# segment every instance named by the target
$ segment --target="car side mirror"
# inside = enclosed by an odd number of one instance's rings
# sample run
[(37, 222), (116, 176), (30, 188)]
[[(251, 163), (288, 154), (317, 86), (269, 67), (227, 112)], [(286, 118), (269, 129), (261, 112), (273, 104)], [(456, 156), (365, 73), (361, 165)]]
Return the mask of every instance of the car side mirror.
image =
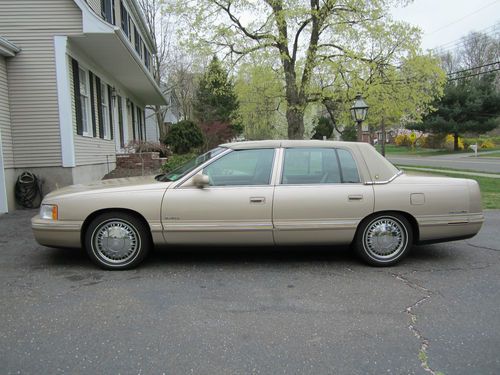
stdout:
[(204, 187), (209, 185), (210, 183), (209, 177), (207, 175), (203, 174), (195, 174), (197, 175), (193, 176), (192, 181), (193, 185), (199, 188), (204, 188)]

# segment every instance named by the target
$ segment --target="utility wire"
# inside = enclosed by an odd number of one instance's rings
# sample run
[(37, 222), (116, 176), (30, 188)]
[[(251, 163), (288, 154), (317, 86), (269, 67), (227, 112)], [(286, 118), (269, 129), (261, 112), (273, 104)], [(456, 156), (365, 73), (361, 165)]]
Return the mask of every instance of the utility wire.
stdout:
[(495, 61), (497, 62), (494, 62), (478, 66), (461, 70), (448, 73), (449, 77), (450, 75), (454, 75), (460, 73), (467, 72), (479, 69), (490, 66), (498, 64), (500, 64), (500, 61)]
[[(499, 19), (496, 23), (485, 28), (478, 30), (472, 30), (471, 32), (488, 35), (488, 36), (492, 36), (497, 34), (500, 33), (500, 21)], [(434, 47), (430, 50), (438, 50), (443, 49), (445, 50), (450, 48), (453, 46), (461, 44), (466, 40), (468, 39), (468, 35), (465, 35), (461, 37), (442, 44)]]
[(485, 9), (496, 3), (498, 3), (500, 0), (496, 0), (484, 6), (456, 20), (437, 29), (431, 32), (425, 34), (427, 35), (431, 35), (448, 27), (455, 24), (472, 15), (476, 14)]
[(453, 81), (457, 80), (462, 79), (473, 77), (487, 74), (492, 73), (498, 71), (500, 71), (500, 68), (495, 68), (497, 69), (492, 69), (487, 71), (475, 73), (476, 74), (471, 74), (463, 76), (461, 76), (453, 78), (449, 78), (448, 81)]

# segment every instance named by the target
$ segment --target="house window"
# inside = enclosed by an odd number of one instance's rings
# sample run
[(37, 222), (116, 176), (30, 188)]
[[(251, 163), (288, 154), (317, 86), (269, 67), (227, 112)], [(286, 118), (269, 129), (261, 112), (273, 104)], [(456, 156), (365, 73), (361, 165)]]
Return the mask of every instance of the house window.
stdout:
[(83, 135), (92, 137), (91, 117), (90, 100), (89, 80), (89, 76), (87, 71), (79, 67), (80, 94), (80, 102), (82, 114), (82, 125)]
[(115, 25), (114, 3), (114, 0), (101, 0), (101, 14), (103, 19), (112, 24)]
[(123, 4), (123, 1), (120, 1), (120, 7), (121, 23), (121, 27), (124, 32), (130, 40), (130, 27), (129, 29), (130, 21), (129, 16), (127, 11)]
[(135, 49), (139, 55), (140, 56), (142, 56), (142, 41), (139, 33), (136, 27), (134, 25), (134, 33), (135, 45)]
[(143, 128), (142, 119), (142, 114), (141, 110), (138, 106), (136, 107), (137, 113), (137, 124), (138, 128), (139, 140), (144, 140)]
[(109, 118), (110, 120), (110, 103), (108, 95), (108, 92), (106, 84), (102, 83), (101, 84), (101, 103), (103, 127), (103, 135), (105, 139), (111, 139), (110, 123)]
[(145, 65), (149, 70), (150, 64), (149, 57), (149, 53), (145, 45), (144, 46), (144, 52), (143, 50), (144, 57), (144, 61)]

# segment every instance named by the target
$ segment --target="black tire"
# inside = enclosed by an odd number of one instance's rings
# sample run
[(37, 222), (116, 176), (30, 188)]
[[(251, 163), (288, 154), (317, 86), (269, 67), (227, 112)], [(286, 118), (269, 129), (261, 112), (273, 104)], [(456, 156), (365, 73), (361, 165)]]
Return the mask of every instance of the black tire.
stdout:
[(152, 246), (151, 238), (149, 228), (139, 219), (135, 216), (127, 213), (119, 212), (106, 212), (94, 218), (88, 227), (85, 233), (84, 242), (85, 248), (90, 258), (95, 264), (104, 269), (111, 270), (122, 270), (134, 268), (143, 261)]
[[(412, 246), (413, 242), (413, 232), (412, 227), (408, 221), (403, 215), (395, 213), (381, 213), (372, 216), (362, 221), (357, 231), (354, 243), (355, 250), (359, 257), (365, 262), (374, 266), (390, 266), (397, 263), (408, 253)], [(377, 233), (382, 233), (382, 236), (376, 236)]]

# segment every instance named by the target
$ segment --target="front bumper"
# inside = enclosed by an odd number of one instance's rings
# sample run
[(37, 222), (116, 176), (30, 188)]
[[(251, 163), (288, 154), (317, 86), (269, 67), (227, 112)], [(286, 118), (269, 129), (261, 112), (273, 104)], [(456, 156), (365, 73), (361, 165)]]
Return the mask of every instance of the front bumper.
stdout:
[(35, 239), (39, 244), (50, 247), (62, 247), (79, 248), (82, 246), (81, 241), (81, 232), (82, 222), (78, 221), (57, 221), (42, 219), (38, 216), (33, 217), (31, 221), (33, 231)]

